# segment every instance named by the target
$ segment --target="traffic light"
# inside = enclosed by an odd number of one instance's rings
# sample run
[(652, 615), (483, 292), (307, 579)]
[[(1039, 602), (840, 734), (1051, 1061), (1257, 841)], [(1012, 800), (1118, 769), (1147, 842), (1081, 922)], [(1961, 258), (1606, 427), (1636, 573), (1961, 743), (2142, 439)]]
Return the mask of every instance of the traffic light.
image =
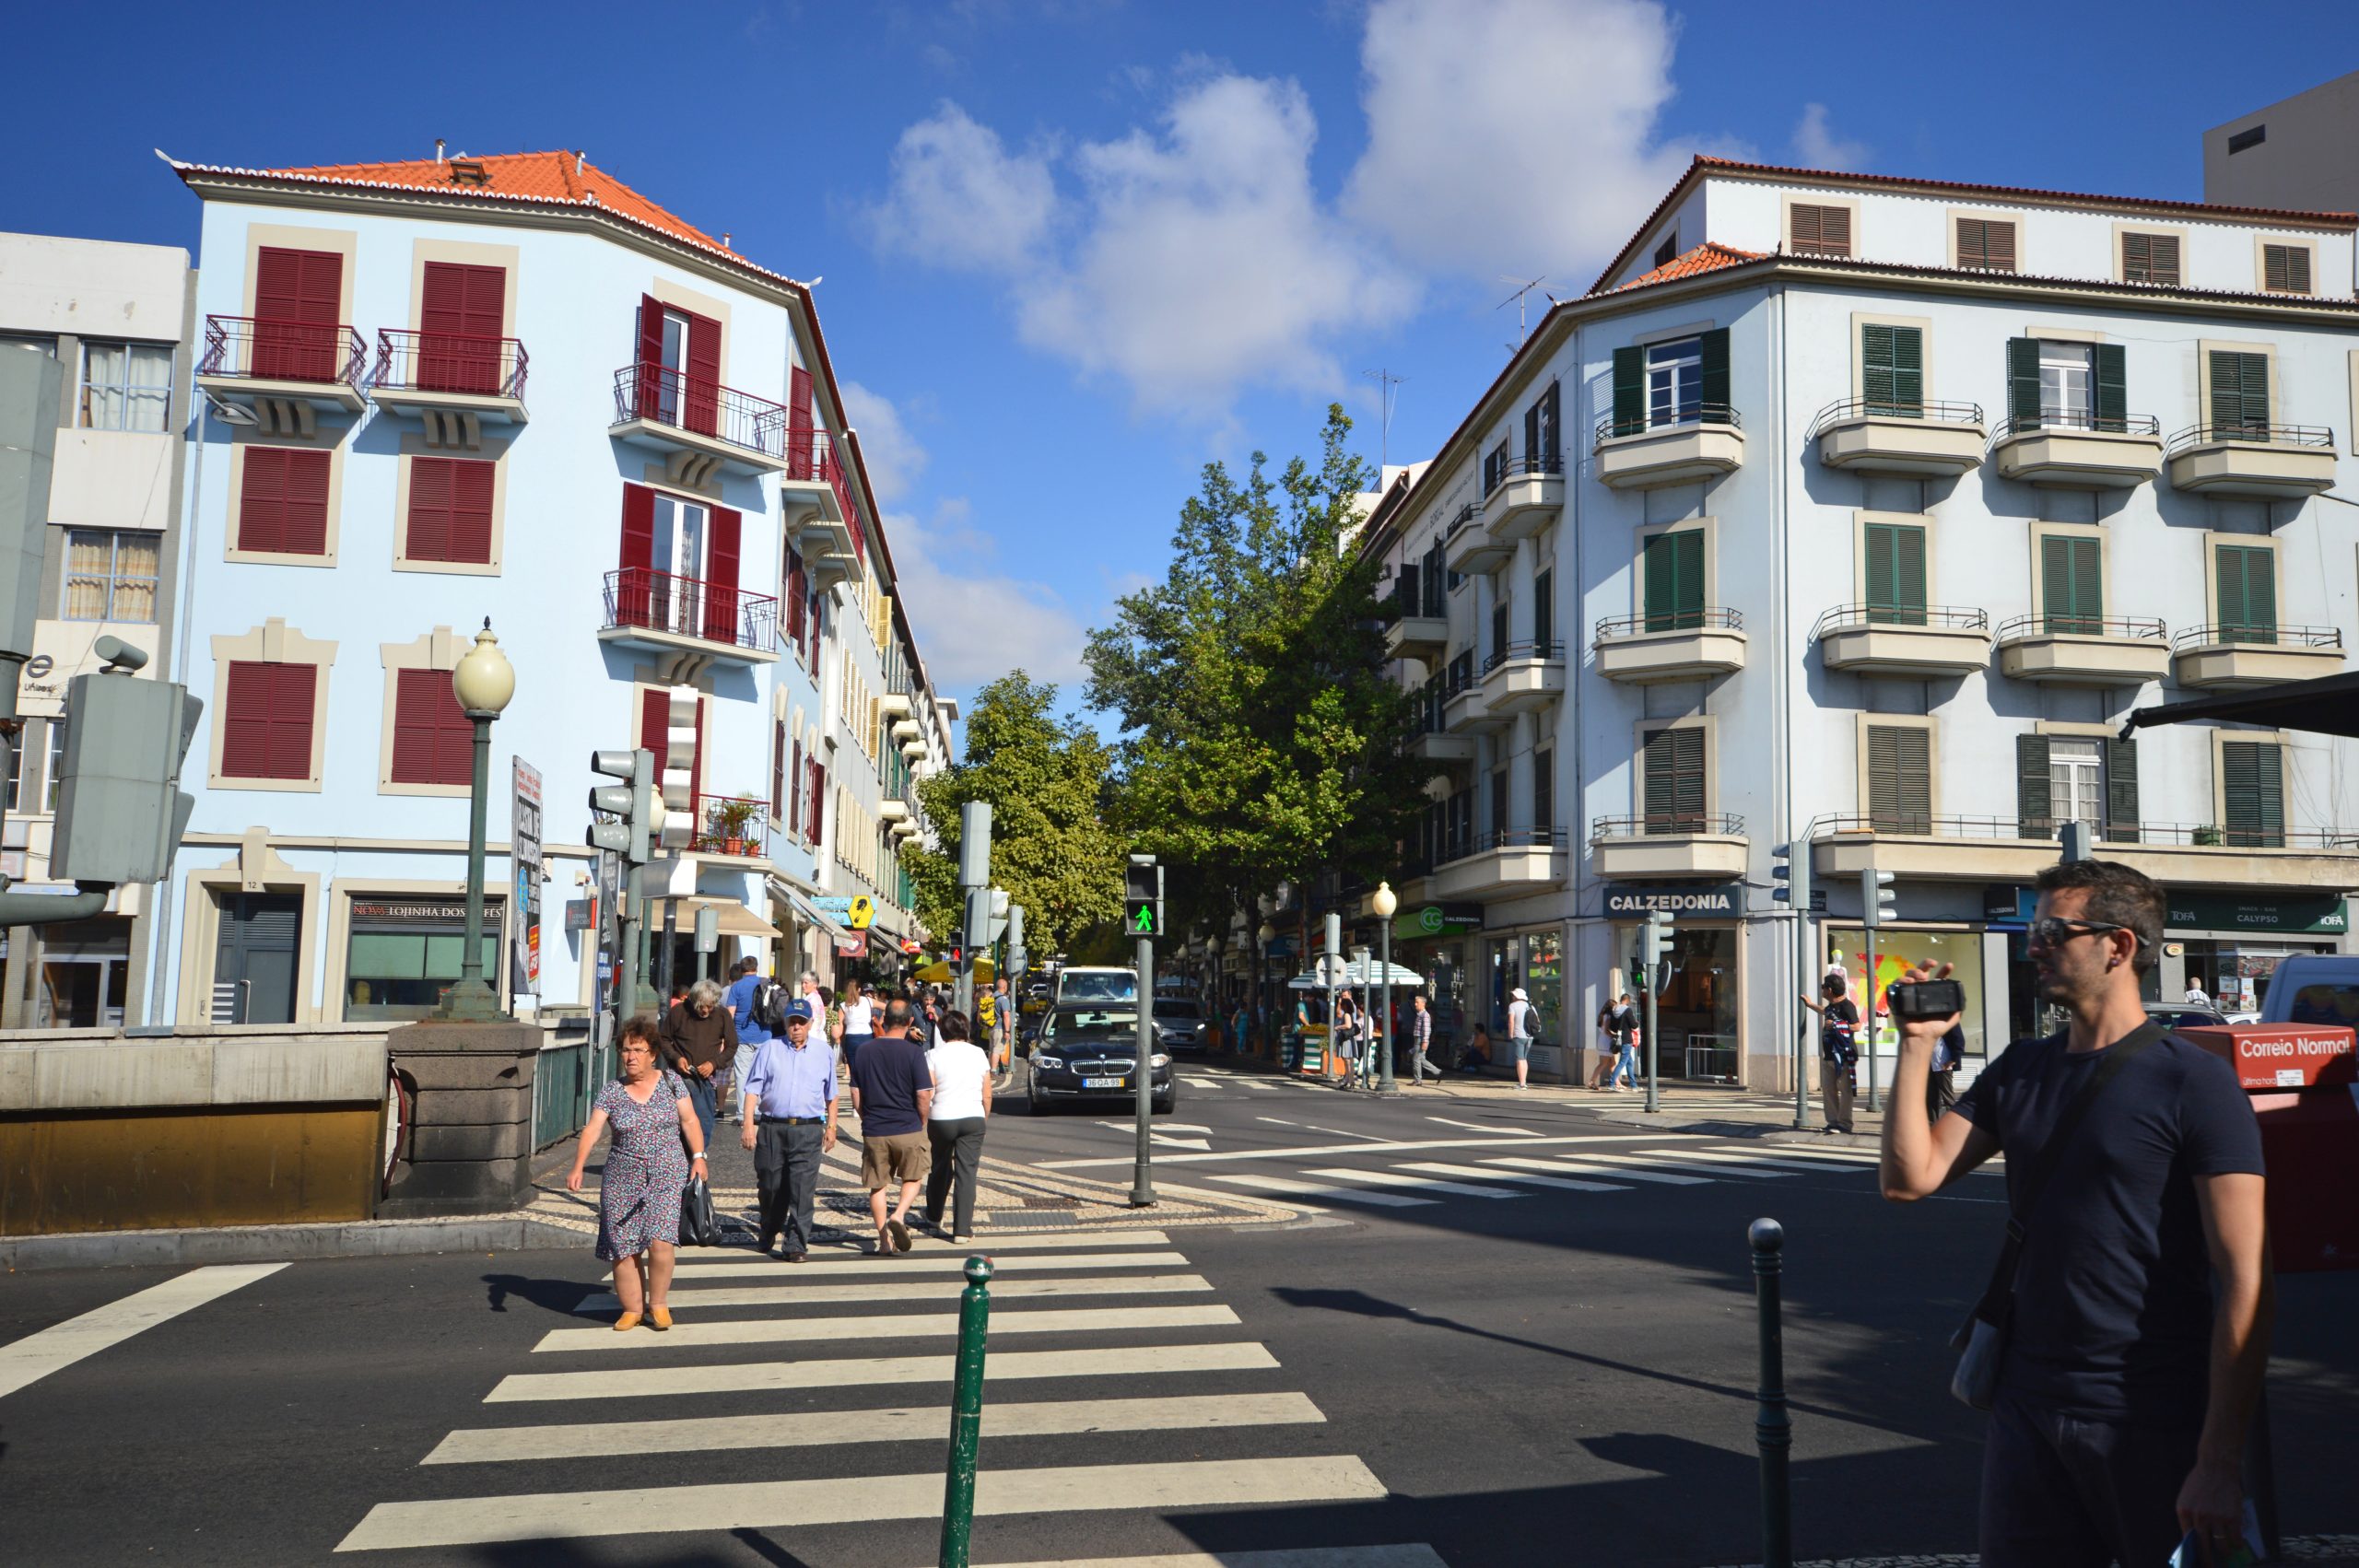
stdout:
[(152, 883), (163, 880), (193, 812), (194, 797), (178, 789), (182, 765), (204, 707), (180, 685), (132, 676), (129, 672), (146, 662), (144, 656), (110, 638), (100, 638), (96, 649), (111, 668), (75, 676), (67, 683), (65, 734), (51, 860), (53, 876), (96, 883)]
[(989, 896), (987, 916), (980, 940), (985, 947), (994, 945), (1007, 927), (1010, 907), (1010, 895), (1005, 890), (994, 887), (988, 890)]
[(1777, 884), (1771, 894), (1773, 901), (1788, 905), (1798, 913), (1809, 913), (1811, 907), (1809, 848), (1807, 843), (1786, 843), (1772, 848), (1772, 876)]
[(1655, 909), (1649, 912), (1641, 925), (1639, 934), (1640, 955), (1648, 989), (1659, 994), (1662, 988), (1663, 971), (1670, 951), (1674, 924), (1672, 915), (1668, 910)]
[(1025, 942), (1025, 911), (1023, 906), (1010, 905), (1007, 919), (1008, 950), (1006, 970), (1012, 976), (1020, 977), (1025, 973), (1027, 958)]
[(1133, 854), (1127, 868), (1124, 909), (1124, 933), (1134, 938), (1159, 938), (1163, 933), (1162, 873), (1153, 856)]
[(586, 837), (592, 847), (615, 852), (628, 865), (640, 865), (650, 860), (654, 812), (653, 792), (655, 760), (652, 752), (642, 749), (628, 751), (602, 751), (593, 753), (592, 771), (602, 776), (627, 780), (625, 784), (593, 787), (588, 794), (593, 819)]
[(1878, 928), (1895, 916), (1895, 895), (1891, 886), (1895, 879), (1893, 872), (1863, 869), (1860, 874), (1863, 925), (1869, 929)]
[(697, 825), (694, 815), (695, 763), (700, 723), (700, 694), (694, 686), (675, 686), (669, 690), (663, 752), (657, 764), (663, 809), (653, 832), (657, 847), (667, 854), (677, 854), (690, 848)]

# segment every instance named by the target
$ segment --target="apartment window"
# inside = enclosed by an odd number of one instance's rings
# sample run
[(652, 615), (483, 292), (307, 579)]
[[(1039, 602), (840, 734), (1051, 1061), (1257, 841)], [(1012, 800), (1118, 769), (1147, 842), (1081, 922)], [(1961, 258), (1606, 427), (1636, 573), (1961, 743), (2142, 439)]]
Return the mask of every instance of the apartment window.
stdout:
[(1870, 725), (1866, 727), (1868, 814), (1876, 831), (1923, 834), (1931, 831), (1931, 731), (1915, 725)]
[(1559, 426), (1560, 404), (1559, 383), (1552, 382), (1544, 393), (1526, 409), (1524, 419), (1525, 453), (1528, 464), (1543, 473), (1555, 472), (1559, 464), (1560, 448)]
[(2070, 823), (2084, 824), (2094, 834), (2102, 830), (2104, 791), (2101, 744), (2096, 739), (2051, 739), (2048, 743), (2049, 819), (2059, 829)]
[(2227, 139), (2226, 151), (2230, 156), (2264, 143), (2266, 139), (2266, 124), (2254, 125), (2233, 135)]
[(326, 553), (327, 517), (332, 454), (327, 450), (246, 444), (243, 451), (236, 547), (241, 553), (323, 556)]
[(1923, 525), (1872, 522), (1863, 525), (1866, 602), (1872, 623), (1922, 626), (1926, 624), (1927, 598), (1926, 548), (1927, 532)]
[(2021, 429), (2049, 426), (2117, 431), (2125, 428), (2127, 414), (2126, 359), (2123, 345), (2017, 338), (2009, 340), (2007, 353), (2010, 421)]
[(2304, 245), (2263, 244), (2263, 291), (2273, 293), (2309, 294), (2312, 287), (2312, 263), (2310, 249)]
[(53, 814), (56, 811), (63, 780), (63, 763), (68, 729), (66, 721), (61, 719), (52, 719), (48, 724), (48, 755), (42, 792), (42, 811)]
[(1790, 210), (1790, 247), (1792, 253), (1845, 257), (1851, 255), (1851, 210), (1846, 206), (1795, 203)]
[(2219, 631), (2224, 641), (2271, 644), (2276, 643), (2278, 624), (2274, 588), (2275, 551), (2267, 547), (2222, 544), (2214, 546), (2215, 599)]
[(722, 332), (720, 321), (665, 307), (650, 295), (641, 299), (639, 321), (638, 415), (710, 435), (717, 432), (722, 358)]
[(413, 562), (488, 565), (492, 557), (492, 523), (497, 464), (491, 461), (418, 456), (410, 459), (408, 506), (403, 557)]
[(1550, 657), (1550, 645), (1554, 643), (1553, 605), (1553, 568), (1536, 573), (1533, 585), (1532, 634), (1537, 652), (1543, 657)]
[(788, 802), (785, 812), (789, 832), (799, 837), (802, 833), (804, 814), (804, 791), (801, 786), (805, 777), (801, 741), (796, 739), (789, 742)]
[(1509, 460), (1509, 446), (1504, 439), (1485, 456), (1483, 470), (1483, 486), (1486, 497), (1505, 478)]
[(64, 620), (155, 623), (157, 616), (157, 587), (159, 572), (160, 533), (80, 529), (69, 531), (67, 566), (61, 613)]
[(1676, 230), (1666, 235), (1653, 252), (1652, 265), (1659, 268), (1674, 260), (1678, 253)]
[(1649, 632), (1700, 627), (1706, 603), (1704, 580), (1705, 540), (1703, 530), (1692, 528), (1652, 535), (1645, 541), (1642, 555), (1644, 627)]
[(735, 643), (741, 632), (738, 592), (742, 514), (731, 509), (710, 507), (642, 486), (625, 486), (617, 613), (622, 624), (655, 627), (707, 640)]
[(2103, 631), (2102, 541), (2094, 535), (2049, 533), (2040, 536), (2042, 629), (2068, 635), (2096, 635)]
[(2040, 345), (2040, 393), (2043, 420), (2085, 427), (2091, 415), (2094, 372), (2090, 344), (2042, 341)]
[(1495, 844), (1503, 840), (1508, 827), (1508, 802), (1509, 777), (1508, 768), (1502, 766), (1494, 771), (1489, 779), (1489, 799), (1488, 829)]
[(456, 701), (451, 671), (429, 668), (396, 669), (390, 779), (394, 783), (464, 787), (472, 785), (473, 725)]
[(87, 340), (83, 345), (81, 382), (78, 391), (78, 425), (88, 429), (159, 433), (168, 429), (175, 350), (170, 345)]
[(2274, 742), (2223, 742), (2220, 747), (2224, 837), (2229, 845), (2248, 848), (2283, 848), (2284, 841), (2283, 748)]
[(2176, 287), (2181, 283), (2181, 240), (2178, 235), (2126, 231), (2121, 235), (2123, 281)]
[(1553, 798), (1554, 792), (1553, 751), (1542, 750), (1533, 752), (1532, 766), (1533, 807), (1532, 812), (1532, 826), (1544, 834), (1554, 829)]
[(1619, 437), (1704, 419), (1718, 421), (1729, 419), (1730, 375), (1729, 332), (1717, 328), (1696, 336), (1646, 345), (1616, 348), (1613, 357), (1613, 411), (1609, 434)]
[(1702, 357), (1700, 337), (1649, 345), (1647, 350), (1647, 424), (1651, 427), (1693, 422), (1700, 418), (1702, 404)]
[(319, 667), (311, 664), (233, 660), (226, 672), (221, 770), (224, 778), (304, 780), (310, 778)]
[(1704, 831), (1707, 792), (1705, 730), (1697, 726), (1655, 730), (1645, 736), (1642, 754), (1644, 826), (1648, 834), (1691, 833)]
[(5, 790), (6, 811), (12, 813), (20, 810), (21, 781), (23, 777), (25, 750), (20, 733), (17, 743), (8, 747), (8, 763)]
[(1511, 638), (1510, 605), (1503, 599), (1494, 606), (1492, 613), (1490, 665), (1499, 662), (1507, 658)]
[(1443, 545), (1438, 539), (1425, 555), (1420, 572), (1423, 599), (1423, 615), (1440, 618), (1447, 614), (1447, 589), (1455, 585), (1454, 574), (1449, 572)]
[(1955, 219), (1957, 264), (1965, 269), (2012, 272), (2016, 271), (2016, 226), (2013, 220), (1960, 216)]
[(17, 347), (41, 354), (52, 358), (56, 357), (56, 338), (43, 334), (0, 333), (0, 348)]
[(2079, 823), (2107, 840), (2134, 843), (2139, 836), (2140, 802), (2136, 743), (2107, 738), (2056, 736), (2034, 733), (2017, 737), (2018, 833), (2027, 838), (2052, 838), (2065, 824)]
[(1922, 328), (1870, 322), (1860, 325), (1861, 391), (1869, 414), (1921, 417), (1924, 399)]

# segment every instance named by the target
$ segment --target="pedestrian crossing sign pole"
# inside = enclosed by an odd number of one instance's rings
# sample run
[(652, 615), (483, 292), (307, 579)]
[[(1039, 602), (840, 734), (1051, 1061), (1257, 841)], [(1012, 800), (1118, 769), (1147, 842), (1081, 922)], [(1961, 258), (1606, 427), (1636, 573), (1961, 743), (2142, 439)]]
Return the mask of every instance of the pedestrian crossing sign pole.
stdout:
[(1153, 855), (1132, 854), (1126, 871), (1125, 930), (1136, 940), (1136, 971), (1137, 1015), (1133, 1073), (1135, 1117), (1134, 1181), (1130, 1201), (1133, 1208), (1152, 1207), (1156, 1203), (1152, 1183), (1151, 1156), (1154, 1035), (1153, 1019), (1156, 939), (1163, 927), (1162, 871)]

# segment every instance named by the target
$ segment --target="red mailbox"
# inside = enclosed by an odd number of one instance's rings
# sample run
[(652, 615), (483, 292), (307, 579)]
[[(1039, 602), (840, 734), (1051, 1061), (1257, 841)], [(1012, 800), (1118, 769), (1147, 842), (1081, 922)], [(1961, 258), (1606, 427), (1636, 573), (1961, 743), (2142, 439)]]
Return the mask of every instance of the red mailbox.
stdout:
[(2250, 1097), (2260, 1129), (2268, 1174), (2267, 1210), (2274, 1267), (2279, 1274), (2359, 1269), (2359, 1037), (2351, 1027), (2296, 1024), (2246, 1024), (2182, 1029), (2185, 1037), (2229, 1061)]

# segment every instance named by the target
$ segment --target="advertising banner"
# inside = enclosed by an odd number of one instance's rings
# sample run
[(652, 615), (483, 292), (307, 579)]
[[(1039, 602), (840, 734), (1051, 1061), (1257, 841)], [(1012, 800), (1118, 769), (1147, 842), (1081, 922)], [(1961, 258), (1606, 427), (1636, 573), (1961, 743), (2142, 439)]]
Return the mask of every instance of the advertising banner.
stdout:
[(511, 835), (513, 905), (518, 917), (513, 924), (514, 944), (511, 965), (512, 993), (539, 995), (542, 930), (541, 885), (542, 778), (538, 771), (519, 758), (514, 758)]

